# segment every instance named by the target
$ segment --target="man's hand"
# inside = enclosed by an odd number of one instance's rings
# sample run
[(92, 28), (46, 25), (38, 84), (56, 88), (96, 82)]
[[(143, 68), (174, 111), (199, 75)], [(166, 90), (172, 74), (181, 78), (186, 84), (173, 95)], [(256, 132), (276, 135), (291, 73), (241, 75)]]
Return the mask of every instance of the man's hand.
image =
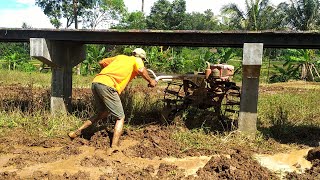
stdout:
[(151, 79), (148, 85), (148, 87), (155, 87), (157, 85), (157, 81), (156, 81), (153, 79)]
[(148, 72), (144, 66), (138, 73), (147, 81), (149, 82), (148, 87), (155, 87), (157, 85), (157, 81), (156, 81), (149, 76)]

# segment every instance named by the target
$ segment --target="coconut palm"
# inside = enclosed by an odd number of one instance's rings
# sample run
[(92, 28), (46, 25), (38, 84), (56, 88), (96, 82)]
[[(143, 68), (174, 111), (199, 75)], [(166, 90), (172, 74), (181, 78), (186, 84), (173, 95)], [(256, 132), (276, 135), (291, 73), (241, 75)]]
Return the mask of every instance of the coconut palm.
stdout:
[(320, 4), (319, 0), (290, 0), (292, 4), (283, 3), (279, 5), (286, 13), (287, 15), (286, 20), (288, 27), (292, 29), (305, 31), (306, 30), (314, 30), (318, 28), (320, 24), (320, 11), (319, 13), (320, 8)]
[(276, 9), (272, 6), (270, 5), (269, 0), (246, 0), (246, 7), (245, 11), (242, 11), (237, 5), (233, 3), (226, 5), (222, 7), (221, 12), (223, 16), (223, 21), (231, 28), (229, 29), (246, 30), (259, 30), (272, 29), (276, 28), (279, 23), (279, 19), (274, 17)]
[[(319, 0), (290, 0), (292, 4), (282, 3), (277, 7), (281, 8), (287, 15), (285, 19), (286, 25), (289, 29), (305, 31), (314, 30), (318, 29), (320, 24), (320, 14), (319, 12), (320, 8), (320, 4)], [(317, 62), (319, 57), (315, 52), (315, 50), (288, 50), (287, 54), (290, 54), (286, 58), (286, 64), (292, 64), (300, 68), (300, 78), (306, 80), (310, 81), (314, 81), (315, 77), (319, 78), (319, 74), (317, 69), (315, 65)]]

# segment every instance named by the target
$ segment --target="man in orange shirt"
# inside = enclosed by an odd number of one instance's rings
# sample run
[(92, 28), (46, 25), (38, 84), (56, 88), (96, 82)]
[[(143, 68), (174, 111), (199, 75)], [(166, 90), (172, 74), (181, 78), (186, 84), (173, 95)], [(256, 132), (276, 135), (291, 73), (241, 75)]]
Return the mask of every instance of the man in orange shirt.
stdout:
[(81, 135), (81, 131), (97, 121), (106, 117), (110, 114), (116, 117), (116, 123), (114, 128), (114, 132), (112, 140), (111, 147), (114, 148), (118, 146), (119, 139), (122, 133), (123, 126), (125, 117), (121, 101), (119, 96), (124, 89), (131, 80), (138, 75), (141, 75), (148, 82), (150, 87), (155, 87), (157, 83), (154, 79), (150, 78), (146, 69), (144, 66), (143, 60), (146, 58), (146, 54), (144, 50), (139, 47), (132, 52), (132, 56), (120, 55), (104, 59), (99, 62), (102, 69), (100, 73), (93, 79), (92, 86), (92, 90), (97, 110), (97, 114), (92, 117), (88, 120), (77, 130), (68, 134), (71, 139), (72, 139)]

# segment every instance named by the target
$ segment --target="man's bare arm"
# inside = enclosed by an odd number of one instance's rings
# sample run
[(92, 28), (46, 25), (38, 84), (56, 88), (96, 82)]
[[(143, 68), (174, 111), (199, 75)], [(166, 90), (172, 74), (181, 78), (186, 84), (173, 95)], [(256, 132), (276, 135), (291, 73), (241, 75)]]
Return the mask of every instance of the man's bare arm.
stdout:
[(148, 81), (150, 87), (155, 87), (157, 84), (157, 82), (149, 76), (149, 74), (145, 67), (140, 69), (139, 70), (139, 75), (140, 75), (147, 81)]

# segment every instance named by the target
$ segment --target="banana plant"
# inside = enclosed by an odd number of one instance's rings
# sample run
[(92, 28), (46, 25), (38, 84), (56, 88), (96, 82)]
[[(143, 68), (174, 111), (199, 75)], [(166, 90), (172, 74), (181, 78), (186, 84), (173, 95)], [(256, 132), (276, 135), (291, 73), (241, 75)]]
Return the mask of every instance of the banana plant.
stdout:
[(98, 63), (101, 60), (105, 57), (107, 56), (106, 48), (96, 45), (88, 45), (87, 50), (87, 54), (86, 58), (82, 63), (82, 73), (86, 74), (87, 75), (92, 75), (99, 71), (100, 67)]
[(318, 58), (314, 50), (304, 49), (288, 49), (286, 54), (284, 58), (285, 58), (285, 62), (282, 67), (273, 66), (279, 71), (277, 72), (281, 73), (272, 77), (271, 76), (270, 82), (274, 82), (278, 80), (282, 82), (287, 81), (290, 79), (299, 79), (309, 81), (315, 81), (315, 77), (320, 78), (316, 65), (319, 63), (317, 59), (319, 59)]
[(20, 58), (18, 53), (15, 53), (11, 54), (5, 57), (4, 59), (6, 60), (8, 68), (8, 70), (15, 70), (17, 65), (21, 59)]
[(279, 73), (270, 77), (269, 82), (273, 83), (278, 82), (286, 82), (291, 79), (299, 79), (299, 67), (292, 64), (287, 64), (286, 66), (280, 67), (282, 66), (277, 66), (273, 65), (274, 67)]
[(284, 65), (285, 66), (289, 64), (291, 64), (297, 67), (300, 72), (300, 79), (310, 81), (314, 81), (315, 79), (315, 75), (318, 75), (319, 77), (317, 69), (316, 70), (315, 65), (317, 62), (317, 57), (314, 50), (306, 49), (289, 49), (287, 54), (286, 57), (286, 61)]

